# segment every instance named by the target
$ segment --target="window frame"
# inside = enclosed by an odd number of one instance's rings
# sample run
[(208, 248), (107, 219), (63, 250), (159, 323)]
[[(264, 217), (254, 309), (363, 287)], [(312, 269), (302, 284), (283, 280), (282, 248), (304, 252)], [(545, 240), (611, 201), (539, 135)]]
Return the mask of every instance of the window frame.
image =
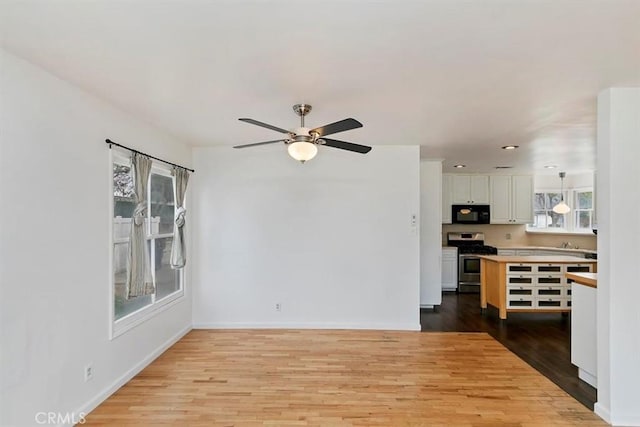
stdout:
[[(592, 197), (591, 220), (593, 225), (595, 214), (595, 187), (583, 186), (585, 187), (568, 188), (564, 189), (564, 200), (569, 206), (571, 210), (568, 214), (564, 214), (565, 224), (565, 228), (548, 228), (550, 227), (541, 228), (533, 227), (533, 223), (526, 225), (526, 233), (569, 234), (592, 235), (592, 230), (584, 228), (576, 228), (576, 196), (578, 192), (592, 192)], [(533, 192), (534, 196), (538, 193), (559, 193), (558, 189), (544, 188), (535, 188)], [(535, 208), (533, 212), (535, 219)]]
[[(564, 227), (561, 228), (557, 227), (548, 227), (545, 223), (545, 228), (539, 227), (533, 227), (533, 223), (525, 225), (528, 232), (555, 233), (565, 233), (569, 232), (570, 228), (570, 221), (571, 219), (569, 214), (562, 214), (564, 218)], [(557, 194), (559, 193), (558, 189), (534, 189), (533, 194), (534, 200), (537, 194)], [(562, 198), (568, 203), (569, 195), (569, 189), (563, 191)], [(532, 206), (532, 210), (534, 221), (536, 216), (535, 203)], [(545, 208), (545, 212), (552, 210), (552, 206), (551, 208), (547, 210)]]
[[(590, 187), (579, 187), (572, 189), (571, 194), (573, 204), (572, 209), (573, 232), (580, 233), (591, 234), (592, 232), (595, 216), (595, 195), (594, 188)], [(577, 207), (577, 198), (579, 193), (587, 193), (592, 192), (591, 208), (587, 209), (581, 209)], [(579, 220), (578, 219), (577, 213), (582, 211), (583, 212), (590, 212), (590, 226), (587, 228), (578, 227)]]
[[(130, 165), (131, 161), (129, 156), (111, 149), (109, 157), (109, 260), (109, 300), (109, 336), (111, 340), (121, 335), (154, 317), (183, 300), (185, 296), (185, 268), (178, 270), (179, 289), (156, 301), (156, 293), (152, 294), (152, 303), (141, 308), (118, 319), (115, 318), (115, 299), (114, 252), (115, 244), (129, 242), (128, 238), (114, 238), (114, 202), (113, 167), (114, 163)], [(146, 234), (146, 241), (151, 241), (149, 255), (151, 259), (152, 269), (151, 273), (155, 284), (155, 271), (153, 267), (155, 262), (155, 246), (152, 241), (159, 238), (173, 237), (173, 233), (164, 233), (152, 234), (151, 221), (144, 221), (147, 225)], [(151, 169), (150, 179), (152, 174), (162, 175), (173, 179), (170, 167), (154, 162)], [(147, 189), (147, 199), (150, 203), (151, 188), (150, 182)], [(175, 185), (173, 185), (174, 197), (174, 211), (175, 209)], [(147, 213), (150, 215), (150, 205)]]

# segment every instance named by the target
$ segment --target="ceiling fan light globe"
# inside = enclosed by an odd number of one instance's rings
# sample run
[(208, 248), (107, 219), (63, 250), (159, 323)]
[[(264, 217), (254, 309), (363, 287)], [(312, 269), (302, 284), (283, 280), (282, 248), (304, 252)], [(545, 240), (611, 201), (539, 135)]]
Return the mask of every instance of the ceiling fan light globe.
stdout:
[(291, 157), (303, 163), (314, 158), (318, 151), (316, 144), (300, 141), (298, 142), (294, 142), (288, 145), (288, 152)]
[(569, 213), (571, 209), (570, 208), (564, 201), (561, 201), (561, 202), (555, 205), (552, 210), (556, 213), (559, 214), (565, 214)]

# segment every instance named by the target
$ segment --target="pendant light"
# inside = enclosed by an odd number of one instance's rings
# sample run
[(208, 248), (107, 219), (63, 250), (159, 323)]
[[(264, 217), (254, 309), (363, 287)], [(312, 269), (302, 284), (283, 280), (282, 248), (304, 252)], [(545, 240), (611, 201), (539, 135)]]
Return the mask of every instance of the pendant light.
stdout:
[(564, 201), (563, 185), (563, 181), (567, 173), (563, 172), (559, 172), (559, 176), (561, 180), (561, 201), (553, 207), (552, 211), (558, 214), (565, 214), (569, 213), (571, 209), (570, 208)]

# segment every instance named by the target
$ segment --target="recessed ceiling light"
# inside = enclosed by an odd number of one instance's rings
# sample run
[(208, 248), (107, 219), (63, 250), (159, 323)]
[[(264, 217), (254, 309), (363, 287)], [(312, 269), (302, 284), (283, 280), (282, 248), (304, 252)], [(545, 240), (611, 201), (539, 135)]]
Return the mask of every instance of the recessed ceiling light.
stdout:
[(518, 148), (520, 146), (514, 145), (508, 145), (500, 147), (505, 150), (513, 150)]
[(495, 169), (509, 169), (513, 168), (513, 166), (496, 166)]
[(457, 164), (453, 166), (455, 167), (453, 168), (464, 168), (467, 166), (463, 164)]
[(555, 165), (545, 165), (544, 168), (549, 169), (553, 169), (558, 167)]

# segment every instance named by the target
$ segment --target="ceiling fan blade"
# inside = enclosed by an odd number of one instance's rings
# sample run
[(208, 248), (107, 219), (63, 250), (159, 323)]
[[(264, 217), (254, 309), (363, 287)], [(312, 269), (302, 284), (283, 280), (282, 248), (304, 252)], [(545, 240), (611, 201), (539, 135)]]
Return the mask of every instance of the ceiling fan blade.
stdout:
[(320, 137), (357, 128), (363, 127), (362, 123), (352, 118), (348, 118), (343, 120), (320, 127), (310, 130), (310, 133), (317, 132)]
[(348, 142), (331, 139), (326, 138), (322, 138), (323, 141), (325, 141), (323, 145), (335, 148), (356, 152), (360, 153), (365, 154), (371, 151), (372, 147)]
[(255, 146), (270, 144), (274, 143), (283, 142), (283, 140), (281, 139), (279, 140), (275, 140), (262, 142), (247, 144), (239, 145), (232, 147), (235, 148), (243, 148)]
[(291, 133), (287, 130), (271, 125), (252, 119), (248, 118), (239, 118), (239, 120), (248, 123), (266, 128), (282, 133), (288, 134)]

